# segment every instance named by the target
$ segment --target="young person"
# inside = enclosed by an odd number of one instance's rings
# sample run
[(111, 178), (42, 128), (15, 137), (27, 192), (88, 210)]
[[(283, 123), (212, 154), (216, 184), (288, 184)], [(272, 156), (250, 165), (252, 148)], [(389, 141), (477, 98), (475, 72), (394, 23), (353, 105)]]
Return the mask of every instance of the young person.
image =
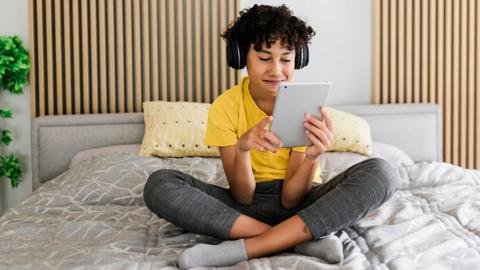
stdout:
[[(164, 169), (154, 172), (149, 178), (143, 191), (146, 206), (159, 216), (189, 231), (213, 236), (225, 240), (218, 245), (199, 244), (184, 251), (180, 256), (180, 267), (185, 268), (200, 266), (224, 266), (290, 249), (301, 254), (315, 256), (334, 263), (341, 262), (343, 254), (341, 243), (332, 233), (353, 224), (388, 199), (395, 190), (398, 176), (393, 168), (383, 159), (369, 159), (351, 167), (328, 182), (320, 185), (313, 180), (318, 179), (316, 159), (332, 144), (334, 131), (331, 120), (324, 108), (320, 109), (323, 121), (306, 113), (304, 125), (306, 134), (311, 144), (307, 147), (284, 148), (280, 139), (268, 130), (277, 88), (280, 82), (292, 80), (294, 69), (304, 67), (308, 62), (308, 44), (314, 33), (313, 29), (297, 17), (284, 5), (277, 7), (256, 5), (240, 12), (239, 16), (221, 36), (227, 41), (228, 60), (230, 67), (241, 68), (246, 65), (248, 75), (237, 85), (226, 91), (214, 101), (209, 111), (206, 144), (219, 147), (224, 170), (229, 183), (229, 189), (208, 184), (179, 171)], [(332, 250), (325, 250), (324, 246), (337, 247)]]

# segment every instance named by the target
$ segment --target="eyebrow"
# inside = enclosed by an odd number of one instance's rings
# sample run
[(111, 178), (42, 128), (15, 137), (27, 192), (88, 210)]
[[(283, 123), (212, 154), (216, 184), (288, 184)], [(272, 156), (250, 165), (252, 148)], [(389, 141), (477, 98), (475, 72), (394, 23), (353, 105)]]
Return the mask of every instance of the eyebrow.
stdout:
[[(263, 53), (272, 54), (272, 52), (267, 50), (261, 49), (258, 51), (256, 52)], [(288, 51), (286, 52), (285, 52), (281, 55), (286, 55), (291, 54), (294, 52), (292, 51)]]

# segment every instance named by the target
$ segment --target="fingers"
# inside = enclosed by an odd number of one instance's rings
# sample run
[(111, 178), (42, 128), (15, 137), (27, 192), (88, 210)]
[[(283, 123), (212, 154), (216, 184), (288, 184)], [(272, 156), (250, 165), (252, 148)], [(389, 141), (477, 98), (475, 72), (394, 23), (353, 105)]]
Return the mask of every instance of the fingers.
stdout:
[(282, 147), (282, 141), (272, 133), (271, 132), (267, 132), (265, 133), (264, 134), (264, 138), (270, 143), (278, 147)]
[(257, 126), (263, 129), (264, 128), (268, 126), (268, 124), (270, 124), (273, 118), (272, 116), (269, 116), (265, 118), (260, 122), (259, 121), (259, 125), (258, 123)]
[(321, 128), (319, 128), (309, 123), (304, 123), (304, 127), (320, 140), (322, 144), (328, 147), (331, 144), (333, 137), (331, 137), (329, 133), (330, 133), (328, 129), (324, 126)]
[(332, 133), (334, 132), (333, 123), (325, 108), (326, 107), (321, 106), (320, 109), (320, 111), (323, 117), (323, 119), (327, 127)]
[[(325, 122), (320, 120), (317, 118), (307, 113), (305, 115), (305, 119), (307, 120), (304, 124), (304, 125), (307, 124), (311, 126), (315, 127), (321, 131), (321, 133), (324, 133), (329, 140), (332, 141), (333, 139), (333, 130), (332, 130), (327, 127)], [(314, 130), (310, 130), (314, 133), (317, 134), (319, 133)], [(331, 124), (331, 120), (329, 119), (330, 120), (330, 124)]]

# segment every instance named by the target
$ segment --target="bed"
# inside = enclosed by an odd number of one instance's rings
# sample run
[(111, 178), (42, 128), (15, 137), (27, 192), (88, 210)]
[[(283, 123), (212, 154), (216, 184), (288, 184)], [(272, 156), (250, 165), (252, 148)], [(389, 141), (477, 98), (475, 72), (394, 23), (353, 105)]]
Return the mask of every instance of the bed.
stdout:
[[(142, 157), (137, 154), (144, 133), (143, 114), (139, 113), (39, 117), (33, 121), (32, 136), (33, 194), (0, 217), (0, 269), (177, 269), (178, 255), (182, 250), (200, 242), (217, 243), (218, 239), (185, 231), (150, 212), (144, 205), (142, 194), (143, 187), (149, 174), (161, 168), (174, 168), (191, 174), (209, 183), (224, 185), (226, 181), (220, 159), (195, 157), (181, 158), (164, 158)], [(343, 242), (344, 259), (342, 264), (331, 265), (321, 259), (285, 252), (273, 256), (246, 261), (223, 269), (480, 269), (480, 171), (466, 169), (442, 162), (440, 113), (437, 106), (430, 104), (409, 105), (361, 105), (335, 106), (335, 108), (353, 113), (366, 119), (371, 126), (373, 139), (379, 149), (381, 145), (388, 146), (380, 156), (390, 160), (401, 176), (399, 189), (390, 200), (356, 224), (336, 233)], [(336, 166), (337, 155), (324, 171), (331, 177), (345, 168)], [(406, 158), (395, 160), (389, 149), (400, 149)]]

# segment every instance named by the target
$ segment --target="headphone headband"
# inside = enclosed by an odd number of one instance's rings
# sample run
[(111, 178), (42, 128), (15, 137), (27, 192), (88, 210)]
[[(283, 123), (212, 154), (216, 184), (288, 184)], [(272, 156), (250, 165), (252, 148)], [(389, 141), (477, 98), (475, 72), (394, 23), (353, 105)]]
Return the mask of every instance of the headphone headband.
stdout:
[[(233, 39), (229, 39), (227, 42), (227, 65), (235, 69), (243, 69), (246, 64), (246, 53), (244, 49), (237, 41)], [(308, 46), (304, 45), (296, 52), (295, 59), (295, 69), (300, 69), (308, 65), (309, 59), (309, 53)]]

